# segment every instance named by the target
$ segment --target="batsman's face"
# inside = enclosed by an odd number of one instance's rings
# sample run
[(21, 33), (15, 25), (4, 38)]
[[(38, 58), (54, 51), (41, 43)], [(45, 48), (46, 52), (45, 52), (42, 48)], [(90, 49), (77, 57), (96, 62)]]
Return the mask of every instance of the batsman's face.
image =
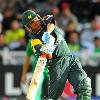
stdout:
[(35, 17), (33, 21), (30, 23), (28, 27), (32, 29), (32, 32), (36, 34), (37, 33), (42, 30), (42, 26), (39, 18), (37, 17)]

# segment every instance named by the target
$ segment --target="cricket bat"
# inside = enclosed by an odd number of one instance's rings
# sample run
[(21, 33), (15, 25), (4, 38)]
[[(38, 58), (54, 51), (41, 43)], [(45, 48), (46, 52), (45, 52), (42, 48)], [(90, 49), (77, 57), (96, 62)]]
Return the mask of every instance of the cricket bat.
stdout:
[[(56, 46), (54, 48), (54, 44), (55, 38), (54, 37), (50, 35), (50, 37), (49, 35), (47, 40), (50, 42), (48, 44), (45, 39), (45, 34), (46, 34), (46, 39), (48, 34), (46, 32), (43, 36), (42, 39), (42, 40), (46, 42), (44, 42), (45, 44), (43, 46), (40, 51), (43, 51), (41, 56), (39, 57), (35, 68), (34, 73), (31, 80), (29, 88), (27, 94), (26, 98), (29, 100), (35, 100), (38, 89), (41, 79), (42, 75), (43, 75), (44, 69), (46, 65), (48, 56), (48, 54), (51, 54), (51, 56)], [(36, 41), (32, 44), (35, 44), (39, 42), (40, 41), (36, 42)]]
[(30, 83), (26, 97), (28, 100), (35, 100), (38, 89), (41, 79), (42, 75), (43, 75), (44, 69), (46, 65), (47, 61), (46, 56), (42, 54), (38, 59), (35, 69), (35, 70)]

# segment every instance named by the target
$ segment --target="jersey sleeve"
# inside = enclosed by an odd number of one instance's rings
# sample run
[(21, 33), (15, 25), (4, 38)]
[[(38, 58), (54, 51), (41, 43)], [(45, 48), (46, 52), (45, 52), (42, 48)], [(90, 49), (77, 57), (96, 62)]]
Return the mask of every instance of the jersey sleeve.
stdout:
[(31, 41), (30, 39), (26, 48), (26, 55), (28, 56), (30, 56), (35, 53), (32, 51), (31, 45)]

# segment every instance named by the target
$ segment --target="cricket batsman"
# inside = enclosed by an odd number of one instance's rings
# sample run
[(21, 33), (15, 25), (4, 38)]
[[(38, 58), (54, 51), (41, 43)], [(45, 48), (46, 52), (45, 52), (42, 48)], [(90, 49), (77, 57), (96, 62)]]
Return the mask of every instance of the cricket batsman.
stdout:
[[(49, 74), (50, 78), (48, 81), (49, 81), (48, 88), (47, 87), (48, 91), (49, 92), (43, 93), (45, 97), (46, 98), (42, 100), (57, 100), (62, 93), (66, 82), (68, 80), (72, 85), (74, 89), (74, 93), (78, 94), (77, 95), (77, 100), (91, 100), (91, 95), (92, 91), (91, 86), (91, 82), (90, 78), (89, 78), (84, 70), (83, 70), (78, 58), (73, 56), (72, 54), (71, 54), (66, 42), (62, 36), (62, 31), (57, 27), (54, 19), (52, 15), (48, 15), (43, 18), (42, 18), (35, 12), (31, 10), (28, 10), (24, 12), (22, 16), (22, 22), (25, 28), (30, 31), (31, 36), (34, 41), (34, 39), (38, 39), (42, 42), (34, 46), (34, 54), (37, 55), (41, 55), (42, 52), (46, 52), (47, 55), (48, 53), (47, 60), (48, 58), (47, 65), (49, 70)], [(51, 46), (52, 47), (54, 47), (54, 50), (49, 48), (50, 46), (45, 47), (45, 43), (49, 44), (49, 40), (52, 41), (52, 40), (54, 41), (54, 45)], [(50, 53), (51, 52), (53, 53)]]

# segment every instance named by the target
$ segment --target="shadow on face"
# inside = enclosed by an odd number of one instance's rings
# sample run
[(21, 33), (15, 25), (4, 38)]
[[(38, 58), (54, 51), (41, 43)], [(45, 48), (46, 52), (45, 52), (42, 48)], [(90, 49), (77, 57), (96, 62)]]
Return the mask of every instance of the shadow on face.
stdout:
[(39, 18), (37, 17), (35, 17), (33, 21), (27, 26), (30, 28), (31, 28), (32, 32), (36, 34), (40, 31), (42, 30), (42, 26)]

